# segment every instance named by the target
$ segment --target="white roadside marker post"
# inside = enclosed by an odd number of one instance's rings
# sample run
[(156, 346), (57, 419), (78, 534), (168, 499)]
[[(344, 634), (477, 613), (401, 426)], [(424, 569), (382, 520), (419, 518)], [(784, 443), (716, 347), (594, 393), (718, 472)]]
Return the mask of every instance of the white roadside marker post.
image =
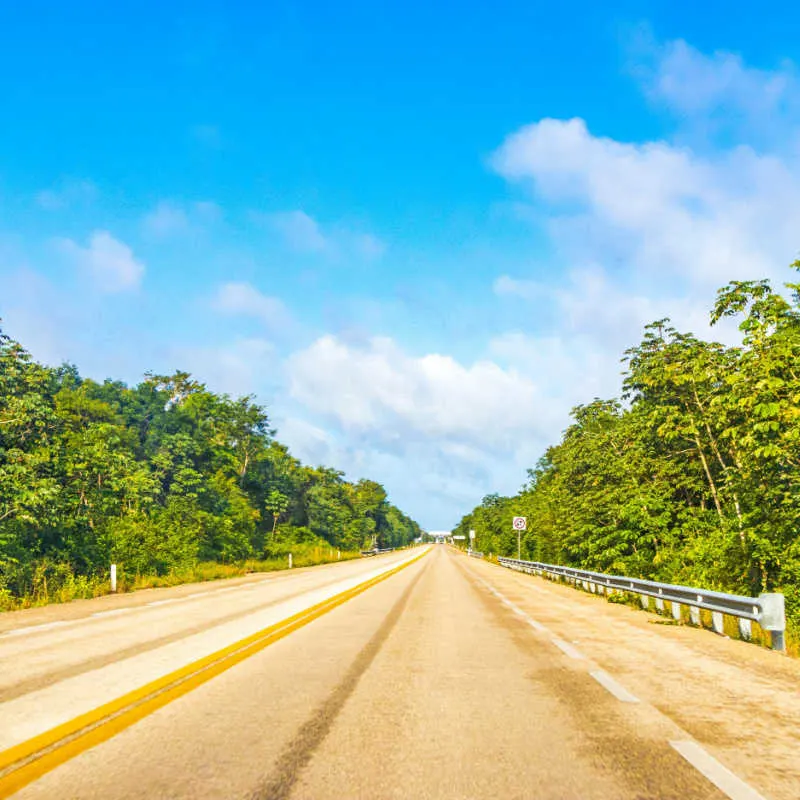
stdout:
[(110, 569), (110, 576), (111, 592), (116, 594), (117, 588), (117, 564), (111, 564)]

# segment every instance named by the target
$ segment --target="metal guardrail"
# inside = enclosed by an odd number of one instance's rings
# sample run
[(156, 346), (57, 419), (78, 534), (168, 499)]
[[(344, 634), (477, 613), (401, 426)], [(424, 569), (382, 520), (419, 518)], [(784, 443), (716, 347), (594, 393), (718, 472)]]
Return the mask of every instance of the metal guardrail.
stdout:
[(607, 574), (538, 562), (499, 557), (498, 562), (504, 567), (532, 574), (545, 574), (559, 576), (575, 583), (581, 583), (586, 590), (596, 592), (620, 591), (639, 594), (643, 608), (649, 608), (649, 598), (654, 597), (657, 610), (664, 611), (664, 601), (672, 603), (672, 614), (675, 619), (681, 619), (681, 605), (689, 606), (692, 623), (700, 625), (700, 609), (712, 612), (712, 627), (718, 633), (723, 633), (723, 614), (738, 618), (740, 632), (743, 638), (750, 639), (750, 624), (753, 620), (770, 633), (772, 649), (785, 651), (785, 595), (778, 593), (763, 593), (756, 598), (730, 594), (698, 588)]
[(476, 558), (483, 559), (485, 555), (481, 552), (468, 549), (467, 551), (467, 555)]

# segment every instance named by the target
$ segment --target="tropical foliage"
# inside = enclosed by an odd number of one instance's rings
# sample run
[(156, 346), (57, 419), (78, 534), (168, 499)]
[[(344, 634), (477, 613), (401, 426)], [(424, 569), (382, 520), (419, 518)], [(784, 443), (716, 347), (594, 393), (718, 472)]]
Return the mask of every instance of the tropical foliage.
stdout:
[(790, 618), (800, 624), (800, 284), (786, 284), (788, 299), (764, 281), (731, 283), (719, 291), (710, 319), (736, 318), (742, 335), (741, 346), (727, 347), (676, 330), (664, 319), (647, 326), (642, 343), (626, 352), (623, 400), (599, 400), (573, 408), (572, 421), (559, 444), (549, 448), (518, 495), (508, 498), (490, 495), (458, 524), (457, 534), (476, 529), (478, 550), (502, 554), (516, 553), (517, 539), (511, 530), (512, 515), (527, 515), (529, 528), (520, 545), (525, 558), (751, 594), (773, 590), (785, 591)]
[(0, 608), (50, 580), (50, 588), (107, 574), (109, 563), (116, 562), (122, 576), (179, 574), (200, 562), (230, 563), (274, 557), (293, 547), (319, 545), (351, 552), (375, 544), (381, 547), (403, 546), (421, 534), (418, 525), (390, 503), (383, 487), (372, 480), (346, 481), (342, 472), (328, 468), (303, 466), (275, 437), (265, 410), (248, 397), (236, 399), (214, 393), (185, 373), (149, 375), (135, 388), (111, 379), (101, 383), (81, 377), (74, 365), (52, 368), (36, 363), (25, 349), (0, 330), (0, 602)]

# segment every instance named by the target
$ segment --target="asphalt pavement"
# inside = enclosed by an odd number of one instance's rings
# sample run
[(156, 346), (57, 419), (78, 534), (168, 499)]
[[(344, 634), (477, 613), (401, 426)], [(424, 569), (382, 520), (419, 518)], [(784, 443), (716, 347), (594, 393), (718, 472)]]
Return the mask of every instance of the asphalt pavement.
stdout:
[(800, 670), (795, 660), (700, 630), (662, 624), (654, 616), (434, 546), (320, 568), (124, 598), (75, 610), (55, 607), (43, 616), (2, 620), (0, 640), (0, 797), (65, 798), (555, 798), (567, 800), (734, 799), (796, 800), (800, 795)]

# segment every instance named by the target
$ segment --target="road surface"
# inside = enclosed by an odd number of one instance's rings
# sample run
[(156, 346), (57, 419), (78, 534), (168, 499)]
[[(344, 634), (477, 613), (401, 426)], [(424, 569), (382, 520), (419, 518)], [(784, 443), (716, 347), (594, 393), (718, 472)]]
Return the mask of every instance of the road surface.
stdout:
[[(109, 598), (0, 617), (0, 797), (49, 798), (548, 798), (568, 800), (639, 800), (665, 798), (797, 800), (800, 795), (800, 666), (797, 661), (704, 631), (660, 624), (655, 616), (437, 547), (238, 581)], [(110, 715), (101, 710), (145, 685), (158, 686)], [(159, 677), (180, 674), (184, 684), (159, 685)], [(224, 650), (235, 663), (207, 658)], [(214, 675), (197, 679), (200, 662)], [(253, 652), (230, 647), (246, 640)]]

